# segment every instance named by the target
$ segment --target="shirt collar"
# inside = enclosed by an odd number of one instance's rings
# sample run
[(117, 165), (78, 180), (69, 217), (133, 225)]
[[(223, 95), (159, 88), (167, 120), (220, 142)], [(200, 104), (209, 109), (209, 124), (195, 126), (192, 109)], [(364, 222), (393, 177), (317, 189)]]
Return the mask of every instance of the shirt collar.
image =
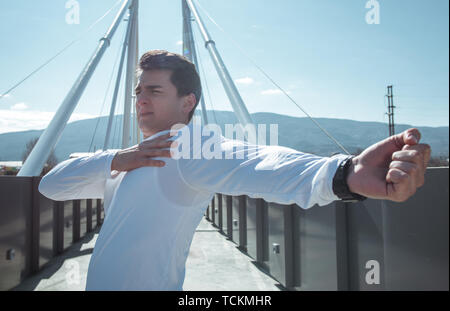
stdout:
[[(165, 130), (158, 132), (151, 136), (144, 139), (143, 141), (151, 140), (158, 137), (166, 134), (173, 131), (174, 130)], [(176, 130), (177, 131), (178, 131), (187, 126), (191, 129), (192, 129), (193, 123), (192, 118), (191, 120), (186, 126), (186, 124)]]

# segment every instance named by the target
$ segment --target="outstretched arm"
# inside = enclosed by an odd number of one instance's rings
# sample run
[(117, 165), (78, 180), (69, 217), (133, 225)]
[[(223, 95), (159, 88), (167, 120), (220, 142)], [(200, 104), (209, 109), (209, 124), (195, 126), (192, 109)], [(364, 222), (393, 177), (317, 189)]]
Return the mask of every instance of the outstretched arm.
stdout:
[[(304, 209), (309, 208), (315, 204), (325, 205), (339, 199), (332, 190), (332, 181), (339, 165), (348, 156), (338, 155), (330, 158), (316, 156), (280, 146), (258, 146), (223, 138), (220, 144), (222, 159), (180, 159), (179, 163), (180, 171), (187, 184), (201, 191), (224, 193), (230, 195), (245, 195), (283, 204), (295, 203)], [(371, 146), (353, 160), (347, 180), (350, 191), (371, 198), (398, 201), (405, 201), (414, 194), (417, 188), (423, 185), (425, 172), (430, 156), (431, 148), (425, 144), (419, 144), (420, 132), (416, 129), (409, 129), (403, 133), (393, 136)], [(234, 151), (240, 143), (242, 148), (240, 152)]]

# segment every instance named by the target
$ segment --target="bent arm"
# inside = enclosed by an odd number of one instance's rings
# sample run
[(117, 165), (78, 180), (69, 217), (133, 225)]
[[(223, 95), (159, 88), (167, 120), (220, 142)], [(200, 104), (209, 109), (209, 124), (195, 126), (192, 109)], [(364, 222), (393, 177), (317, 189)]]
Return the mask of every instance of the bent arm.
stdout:
[(337, 155), (331, 158), (318, 156), (301, 152), (290, 148), (278, 146), (266, 146), (250, 145), (244, 142), (223, 138), (220, 144), (222, 158), (202, 159), (179, 159), (180, 172), (186, 183), (200, 191), (214, 192), (230, 195), (247, 195), (253, 198), (262, 198), (269, 202), (274, 202), (282, 204), (296, 204), (305, 209), (309, 208), (316, 204), (323, 206), (340, 199), (332, 192), (332, 180), (340, 163), (347, 158), (347, 155)]
[(43, 177), (39, 185), (39, 191), (45, 196), (51, 199), (60, 201), (67, 200), (94, 198), (104, 198), (105, 184), (107, 179), (111, 178), (111, 162), (118, 150), (108, 150), (90, 156), (86, 156), (67, 160), (60, 163)]

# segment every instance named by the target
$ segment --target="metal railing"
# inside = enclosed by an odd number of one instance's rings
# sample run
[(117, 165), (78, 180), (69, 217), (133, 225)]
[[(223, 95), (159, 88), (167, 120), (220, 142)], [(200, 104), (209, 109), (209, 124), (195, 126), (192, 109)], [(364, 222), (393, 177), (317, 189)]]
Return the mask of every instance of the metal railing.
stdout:
[[(262, 268), (290, 290), (448, 290), (449, 205), (449, 167), (427, 169), (426, 182), (413, 197), (404, 203), (376, 200), (369, 200), (356, 204), (333, 203), (324, 207), (315, 206), (307, 211), (295, 205), (281, 205), (243, 196), (231, 197), (217, 193), (206, 211), (206, 218)], [(0, 290), (8, 290), (18, 285), (25, 279), (41, 269), (51, 258), (63, 252), (102, 223), (104, 216), (102, 199), (77, 200), (60, 202), (50, 200), (38, 192), (39, 177), (0, 176)]]
[(27, 278), (37, 272), (55, 256), (59, 255), (90, 232), (94, 231), (96, 227), (101, 225), (104, 218), (103, 203), (101, 199), (94, 199), (63, 201), (53, 201), (39, 193), (38, 188), (41, 177), (0, 176), (0, 290), (8, 290), (18, 285)]
[(238, 197), (216, 194), (207, 211), (206, 217), (226, 237), (236, 243), (237, 247), (254, 259), (254, 262), (289, 290), (449, 290), (449, 212), (449, 172), (447, 168), (428, 168), (426, 175), (426, 183), (408, 201), (401, 203), (379, 200), (368, 200), (355, 204), (345, 204), (338, 201), (323, 207), (318, 206), (305, 210), (296, 205), (281, 205), (243, 196)]

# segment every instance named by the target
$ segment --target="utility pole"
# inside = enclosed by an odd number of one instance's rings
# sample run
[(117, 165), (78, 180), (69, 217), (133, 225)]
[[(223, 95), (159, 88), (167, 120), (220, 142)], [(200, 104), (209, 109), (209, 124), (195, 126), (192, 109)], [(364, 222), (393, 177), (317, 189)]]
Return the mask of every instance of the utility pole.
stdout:
[(392, 85), (391, 85), (387, 87), (387, 90), (388, 94), (386, 95), (388, 99), (388, 111), (387, 115), (389, 116), (389, 136), (391, 136), (395, 134), (394, 115), (394, 110), (395, 106), (393, 104), (393, 96)]

